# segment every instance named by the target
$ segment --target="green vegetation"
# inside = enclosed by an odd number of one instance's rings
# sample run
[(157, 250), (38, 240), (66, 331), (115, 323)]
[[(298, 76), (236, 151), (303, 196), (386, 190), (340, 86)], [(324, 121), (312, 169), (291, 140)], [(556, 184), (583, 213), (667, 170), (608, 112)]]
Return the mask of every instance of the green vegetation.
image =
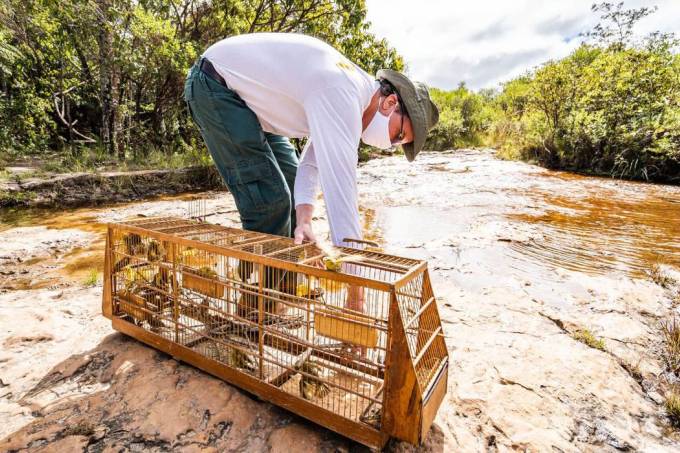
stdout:
[(432, 100), (438, 105), (440, 112), (439, 122), (430, 133), (426, 145), (426, 149), (443, 150), (465, 146), (478, 146), (484, 143), (483, 135), (491, 128), (497, 114), (494, 103), (494, 91), (487, 90), (479, 93), (475, 93), (466, 88), (465, 84), (460, 84), (456, 90), (446, 92), (435, 88), (431, 89)]
[[(17, 160), (33, 159), (45, 172), (178, 167), (209, 164), (210, 159), (181, 99), (185, 74), (202, 50), (222, 37), (255, 31), (302, 32), (323, 38), (372, 73), (383, 66), (403, 70), (403, 61), (394, 49), (368, 32), (364, 0), (240, 0), (229, 2), (202, 2), (195, 0), (92, 1), (8, 0), (0, 4), (0, 167)], [(601, 22), (585, 36), (588, 40), (564, 59), (548, 62), (533, 71), (504, 84), (500, 90), (471, 91), (463, 84), (451, 91), (432, 88), (432, 97), (441, 108), (440, 122), (429, 135), (427, 149), (442, 150), (465, 146), (492, 146), (501, 157), (535, 162), (548, 167), (625, 178), (680, 183), (680, 56), (677, 52), (678, 42), (672, 34), (655, 33), (639, 39), (633, 32), (637, 22), (657, 9), (651, 8), (625, 9), (624, 5), (605, 2), (593, 6), (593, 11), (601, 15)], [(362, 146), (359, 160), (371, 159), (374, 150)]]
[[(676, 378), (671, 380), (671, 382), (675, 381), (679, 375), (680, 371), (680, 323), (674, 314), (668, 319), (661, 322), (661, 331), (664, 339), (664, 343), (661, 356), (666, 366), (667, 371)], [(676, 428), (680, 427), (680, 396), (677, 385), (671, 385), (665, 394), (665, 401), (664, 405), (671, 424)]]
[(97, 284), (99, 280), (99, 272), (95, 269), (91, 269), (88, 273), (86, 277), (84, 278), (83, 283), (84, 286), (93, 286)]
[(666, 393), (664, 405), (671, 424), (676, 427), (680, 427), (680, 395), (675, 389), (671, 389)]
[(587, 329), (581, 329), (583, 330), (578, 330), (572, 334), (573, 338), (578, 341), (579, 341), (592, 348), (604, 351), (606, 350), (604, 341), (602, 339), (598, 339), (594, 334)]
[(36, 195), (33, 191), (12, 191), (0, 190), (0, 207), (20, 205), (28, 202), (35, 199)]
[(678, 283), (672, 277), (667, 274), (659, 264), (653, 264), (649, 270), (648, 274), (651, 280), (656, 284), (660, 286), (665, 289), (670, 289)]
[(664, 349), (662, 353), (663, 358), (669, 371), (677, 375), (680, 371), (680, 323), (677, 318), (677, 317), (673, 316), (665, 321), (661, 321), (661, 330), (664, 340)]
[(671, 34), (654, 33), (642, 39), (634, 40), (633, 27), (638, 20), (654, 12), (654, 8), (626, 9), (620, 4), (603, 3), (592, 7), (602, 14), (602, 22), (587, 34), (591, 42), (585, 43), (563, 60), (548, 62), (532, 72), (506, 83), (499, 92), (471, 92), (463, 86), (450, 92), (432, 91), (441, 108), (441, 123), (433, 133), (428, 144), (431, 149), (442, 150), (457, 146), (483, 144), (497, 148), (501, 157), (534, 161), (548, 167), (626, 178), (680, 183), (680, 56), (675, 51), (679, 42)]
[(403, 70), (402, 58), (387, 43), (368, 32), (365, 2), (360, 0), (240, 0), (225, 2), (207, 2), (195, 0), (95, 0), (91, 1), (7, 0), (0, 4), (0, 163), (5, 165), (18, 159), (34, 158), (49, 171), (75, 171), (105, 168), (126, 168), (183, 166), (210, 162), (198, 132), (189, 118), (182, 97), (185, 74), (206, 46), (226, 36), (261, 31), (305, 33), (323, 38), (371, 73), (384, 66)]

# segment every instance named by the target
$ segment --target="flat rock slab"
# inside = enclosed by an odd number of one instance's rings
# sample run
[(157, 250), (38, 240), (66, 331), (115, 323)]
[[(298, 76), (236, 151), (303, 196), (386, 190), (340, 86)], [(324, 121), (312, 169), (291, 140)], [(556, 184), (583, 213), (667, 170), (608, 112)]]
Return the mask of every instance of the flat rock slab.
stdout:
[(346, 439), (270, 404), (263, 402), (240, 390), (121, 334), (116, 333), (108, 336), (94, 349), (67, 359), (56, 366), (22, 398), (21, 404), (33, 409), (39, 416), (36, 420), (0, 441), (0, 451), (18, 451), (26, 449), (40, 451), (270, 451), (283, 452), (300, 451), (311, 452), (356, 450), (359, 446)]

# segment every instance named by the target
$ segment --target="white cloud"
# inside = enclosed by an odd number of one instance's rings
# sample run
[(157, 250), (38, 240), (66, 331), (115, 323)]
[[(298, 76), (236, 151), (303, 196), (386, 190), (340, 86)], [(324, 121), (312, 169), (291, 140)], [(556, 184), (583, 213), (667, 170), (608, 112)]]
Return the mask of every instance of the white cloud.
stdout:
[[(371, 30), (379, 37), (385, 37), (405, 59), (409, 76), (440, 88), (452, 88), (462, 81), (472, 88), (493, 87), (548, 60), (566, 56), (580, 43), (579, 32), (590, 30), (600, 17), (589, 9), (594, 0), (367, 0), (368, 20), (372, 22)], [(628, 0), (625, 7), (659, 6), (659, 11), (643, 20), (636, 29), (641, 34), (656, 30), (680, 32), (680, 0)]]

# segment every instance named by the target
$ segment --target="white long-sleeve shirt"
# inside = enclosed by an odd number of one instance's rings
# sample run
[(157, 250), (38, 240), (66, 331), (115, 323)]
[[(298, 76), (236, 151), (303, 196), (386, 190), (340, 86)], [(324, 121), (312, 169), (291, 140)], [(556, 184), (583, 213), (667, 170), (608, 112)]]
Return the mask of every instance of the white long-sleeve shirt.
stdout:
[(211, 62), (230, 88), (236, 92), (257, 116), (264, 131), (295, 138), (310, 137), (303, 151), (295, 182), (294, 192), (295, 204), (315, 204), (320, 183), (326, 205), (332, 242), (341, 246), (343, 237), (362, 238), (359, 218), (356, 175), (359, 142), (362, 130), (362, 116), (378, 86), (375, 79), (345, 57), (331, 46), (313, 37), (297, 34), (258, 33), (231, 37), (218, 42), (207, 49), (202, 56)]

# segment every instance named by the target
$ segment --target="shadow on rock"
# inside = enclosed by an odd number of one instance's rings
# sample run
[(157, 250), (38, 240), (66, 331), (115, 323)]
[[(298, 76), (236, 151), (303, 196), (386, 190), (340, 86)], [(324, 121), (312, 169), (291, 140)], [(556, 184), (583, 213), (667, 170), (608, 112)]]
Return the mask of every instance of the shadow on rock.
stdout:
[[(21, 404), (30, 408), (37, 419), (0, 441), (0, 451), (100, 451), (276, 451), (280, 452), (301, 451), (366, 451), (364, 447), (244, 392), (224, 382), (121, 334), (107, 336), (98, 347), (84, 354), (73, 356), (56, 366), (21, 399)], [(425, 451), (441, 451), (441, 436), (432, 431), (427, 442), (438, 445), (425, 446)], [(414, 451), (404, 444), (392, 441), (387, 448), (394, 451)]]

